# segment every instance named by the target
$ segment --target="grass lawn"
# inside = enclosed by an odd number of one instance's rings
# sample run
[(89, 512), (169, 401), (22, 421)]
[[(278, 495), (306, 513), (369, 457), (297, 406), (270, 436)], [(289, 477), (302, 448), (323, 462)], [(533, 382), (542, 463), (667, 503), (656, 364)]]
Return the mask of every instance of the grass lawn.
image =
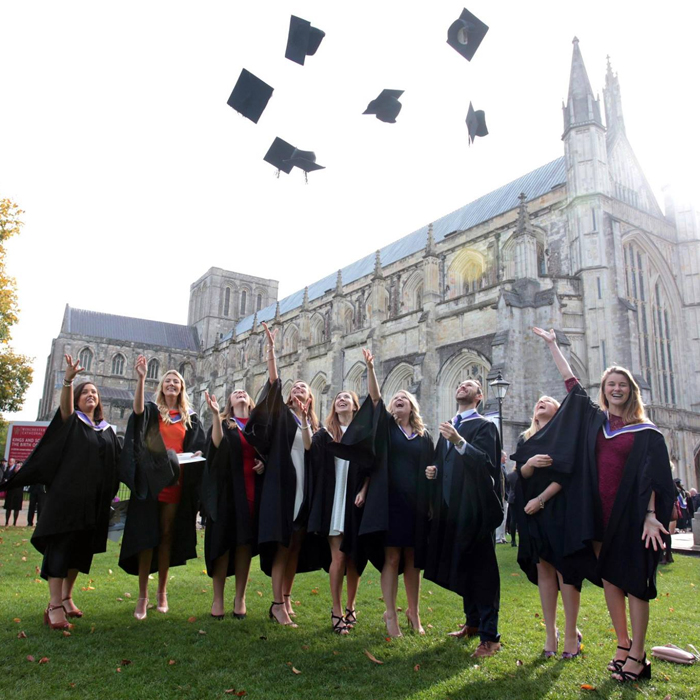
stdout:
[[(362, 580), (358, 603), (359, 626), (346, 638), (330, 633), (330, 597), (324, 572), (298, 576), (294, 591), (299, 629), (282, 628), (266, 619), (271, 597), (270, 581), (254, 565), (248, 592), (248, 619), (216, 621), (210, 617), (211, 581), (203, 572), (202, 558), (171, 570), (169, 593), (171, 612), (164, 616), (151, 609), (146, 621), (137, 622), (132, 615), (138, 593), (136, 580), (117, 567), (118, 545), (110, 543), (108, 552), (95, 558), (91, 576), (79, 576), (74, 601), (85, 613), (67, 637), (42, 627), (42, 613), (48, 601), (47, 584), (37, 576), (41, 555), (30, 545), (30, 528), (0, 528), (0, 690), (4, 699), (76, 698), (128, 699), (236, 697), (227, 690), (266, 700), (360, 698), (364, 700), (398, 698), (433, 699), (460, 698), (506, 700), (537, 698), (666, 698), (676, 700), (697, 698), (700, 690), (700, 668), (653, 661), (652, 682), (619, 686), (604, 669), (615, 647), (602, 591), (590, 585), (584, 587), (579, 625), (584, 635), (584, 657), (569, 661), (541, 658), (545, 634), (537, 591), (518, 570), (514, 547), (498, 546), (502, 580), (500, 627), (505, 648), (495, 657), (476, 663), (470, 657), (477, 640), (458, 641), (444, 636), (462, 622), (461, 600), (427, 581), (422, 588), (422, 619), (428, 633), (423, 639), (409, 632), (403, 617), (404, 639), (386, 641), (378, 573), (369, 565)], [(700, 560), (676, 555), (676, 564), (660, 568), (658, 600), (652, 602), (648, 649), (657, 644), (700, 645)], [(383, 662), (380, 666), (369, 660), (366, 650)], [(227, 591), (228, 607), (232, 607), (233, 587)], [(405, 595), (400, 591), (400, 605), (405, 606)]]

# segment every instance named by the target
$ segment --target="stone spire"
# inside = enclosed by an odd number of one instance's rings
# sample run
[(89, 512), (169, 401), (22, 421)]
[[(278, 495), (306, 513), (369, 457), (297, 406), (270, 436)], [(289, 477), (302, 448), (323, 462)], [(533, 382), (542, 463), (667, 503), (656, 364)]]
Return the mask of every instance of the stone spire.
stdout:
[(515, 267), (514, 272), (516, 280), (528, 279), (536, 280), (538, 276), (537, 241), (535, 231), (530, 222), (525, 193), (521, 193), (519, 197), (520, 202), (518, 212), (518, 218), (515, 236), (515, 248), (514, 255)]
[(622, 107), (620, 86), (617, 74), (613, 72), (610, 60), (610, 56), (607, 56), (607, 69), (606, 73), (605, 86), (603, 90), (606, 122), (609, 137), (619, 133), (626, 133)]
[(336, 281), (335, 296), (343, 296), (343, 290), (342, 271), (343, 270), (339, 269), (337, 275)]
[(256, 332), (257, 331), (258, 321), (257, 310), (254, 314), (254, 316), (252, 324), (252, 332)]
[(527, 207), (526, 197), (526, 193), (521, 193), (519, 197), (518, 218), (517, 222), (516, 235), (520, 235), (529, 232), (529, 223), (530, 219)]
[(426, 257), (435, 256), (436, 254), (436, 248), (433, 231), (433, 223), (430, 223), (428, 227), (427, 239), (424, 256)]
[(377, 250), (375, 256), (375, 262), (373, 274), (373, 279), (380, 279), (384, 277), (382, 269), (381, 256), (380, 250)]
[(600, 101), (594, 97), (590, 83), (579, 46), (578, 38), (574, 37), (569, 89), (567, 103), (563, 109), (564, 125), (564, 137), (573, 128), (590, 124), (594, 124), (603, 128), (600, 107)]
[(280, 323), (281, 320), (280, 307), (279, 301), (276, 302), (275, 314), (274, 319), (275, 323)]
[(302, 310), (306, 311), (307, 310), (309, 309), (309, 299), (308, 286), (304, 287), (304, 291), (302, 303)]

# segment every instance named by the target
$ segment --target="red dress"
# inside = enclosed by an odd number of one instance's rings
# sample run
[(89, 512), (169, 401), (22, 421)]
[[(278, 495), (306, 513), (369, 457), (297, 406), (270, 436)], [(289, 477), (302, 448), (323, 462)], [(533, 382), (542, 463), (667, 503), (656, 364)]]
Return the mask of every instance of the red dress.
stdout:
[[(186, 432), (186, 427), (183, 419), (173, 423), (165, 423), (159, 416), (159, 425), (160, 433), (166, 448), (174, 450), (178, 454), (182, 453), (183, 449)], [(172, 486), (162, 489), (158, 496), (158, 501), (164, 503), (179, 503), (181, 498), (182, 484), (183, 475), (181, 466), (178, 483)], [(181, 416), (178, 410), (170, 410), (169, 414), (172, 420), (176, 420)]]
[(243, 458), (243, 471), (247, 501), (251, 518), (254, 516), (255, 500), (255, 474), (253, 467), (255, 463), (256, 453), (255, 448), (252, 447), (245, 438), (243, 429), (248, 422), (248, 418), (237, 418), (236, 420), (240, 427), (239, 434), (241, 443)]

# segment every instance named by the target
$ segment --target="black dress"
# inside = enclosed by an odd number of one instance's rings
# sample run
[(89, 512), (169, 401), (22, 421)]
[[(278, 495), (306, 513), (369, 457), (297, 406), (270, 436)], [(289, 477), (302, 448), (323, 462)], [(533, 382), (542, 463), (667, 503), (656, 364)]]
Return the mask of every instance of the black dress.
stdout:
[(118, 488), (117, 466), (120, 449), (114, 430), (104, 422), (96, 427), (76, 412), (63, 421), (59, 410), (34, 450), (11, 482), (12, 487), (38, 483), (46, 485), (47, 493), (42, 515), (32, 536), (32, 545), (45, 556), (40, 576), (64, 578), (72, 568), (88, 574), (93, 555), (105, 551), (110, 513), (110, 505)]
[[(17, 511), (21, 510), (23, 501), (23, 488), (20, 487), (7, 489), (4, 502), (4, 509), (7, 511)], [(15, 474), (19, 472), (15, 470), (9, 471), (4, 478), (8, 480)]]
[[(121, 479), (131, 490), (119, 560), (119, 566), (129, 574), (138, 575), (138, 556), (141, 551), (153, 549), (150, 572), (155, 573), (158, 568), (158, 555), (157, 550), (160, 540), (160, 519), (158, 495), (163, 488), (173, 483), (173, 471), (178, 471), (177, 465), (172, 465), (174, 453), (166, 451), (159, 427), (160, 413), (155, 403), (147, 402), (142, 415), (132, 414), (128, 423), (119, 467)], [(173, 524), (173, 540), (170, 555), (170, 567), (185, 565), (187, 560), (196, 558), (196, 516), (199, 509), (199, 489), (204, 462), (196, 462), (184, 465), (181, 497)], [(206, 437), (197, 415), (193, 413), (190, 417), (191, 426), (186, 429), (183, 448), (185, 452), (203, 451), (206, 447)], [(174, 479), (177, 483), (177, 472)]]
[[(257, 554), (257, 517), (263, 476), (255, 474), (255, 507), (251, 518), (245, 485), (241, 432), (237, 426), (232, 428), (224, 421), (222, 425), (223, 436), (218, 448), (214, 446), (209, 433), (207, 460), (202, 480), (202, 503), (207, 517), (204, 552), (208, 576), (213, 576), (215, 561), (227, 552), (234, 552), (237, 546), (250, 545), (252, 555)], [(229, 556), (227, 576), (235, 575), (235, 556)]]

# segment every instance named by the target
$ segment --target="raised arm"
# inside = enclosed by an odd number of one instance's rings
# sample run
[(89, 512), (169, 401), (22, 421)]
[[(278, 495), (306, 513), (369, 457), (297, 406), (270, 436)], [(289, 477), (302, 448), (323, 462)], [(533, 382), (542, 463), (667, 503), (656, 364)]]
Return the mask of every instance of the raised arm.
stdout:
[(558, 370), (564, 380), (570, 379), (575, 377), (568, 362), (562, 353), (556, 342), (556, 336), (554, 330), (547, 331), (538, 327), (534, 327), (533, 332), (545, 341), (548, 346)]
[(304, 447), (307, 451), (311, 449), (312, 445), (313, 430), (311, 424), (310, 425), (309, 413), (311, 405), (311, 398), (308, 399), (306, 403), (302, 403), (298, 398), (294, 399), (302, 415), (300, 428), (301, 430)]
[(73, 381), (77, 374), (84, 371), (84, 368), (80, 366), (79, 358), (74, 363), (71, 356), (67, 354), (64, 356), (67, 364), (60, 397), (60, 407), (61, 417), (64, 422), (74, 413), (74, 407)]
[(278, 379), (278, 375), (275, 352), (275, 339), (278, 328), (271, 332), (266, 322), (262, 323), (267, 339), (267, 363), (270, 383), (274, 383)]
[(223, 435), (219, 406), (215, 395), (211, 395), (205, 390), (205, 400), (212, 414), (212, 442), (215, 448), (218, 448), (221, 442)]
[(137, 375), (137, 383), (134, 394), (133, 407), (134, 413), (138, 415), (143, 415), (145, 408), (145, 381), (147, 370), (147, 361), (144, 355), (139, 355), (136, 362), (135, 367)]
[(362, 350), (368, 373), (368, 390), (374, 404), (375, 406), (381, 398), (381, 394), (374, 368), (374, 357), (368, 349), (364, 348)]

